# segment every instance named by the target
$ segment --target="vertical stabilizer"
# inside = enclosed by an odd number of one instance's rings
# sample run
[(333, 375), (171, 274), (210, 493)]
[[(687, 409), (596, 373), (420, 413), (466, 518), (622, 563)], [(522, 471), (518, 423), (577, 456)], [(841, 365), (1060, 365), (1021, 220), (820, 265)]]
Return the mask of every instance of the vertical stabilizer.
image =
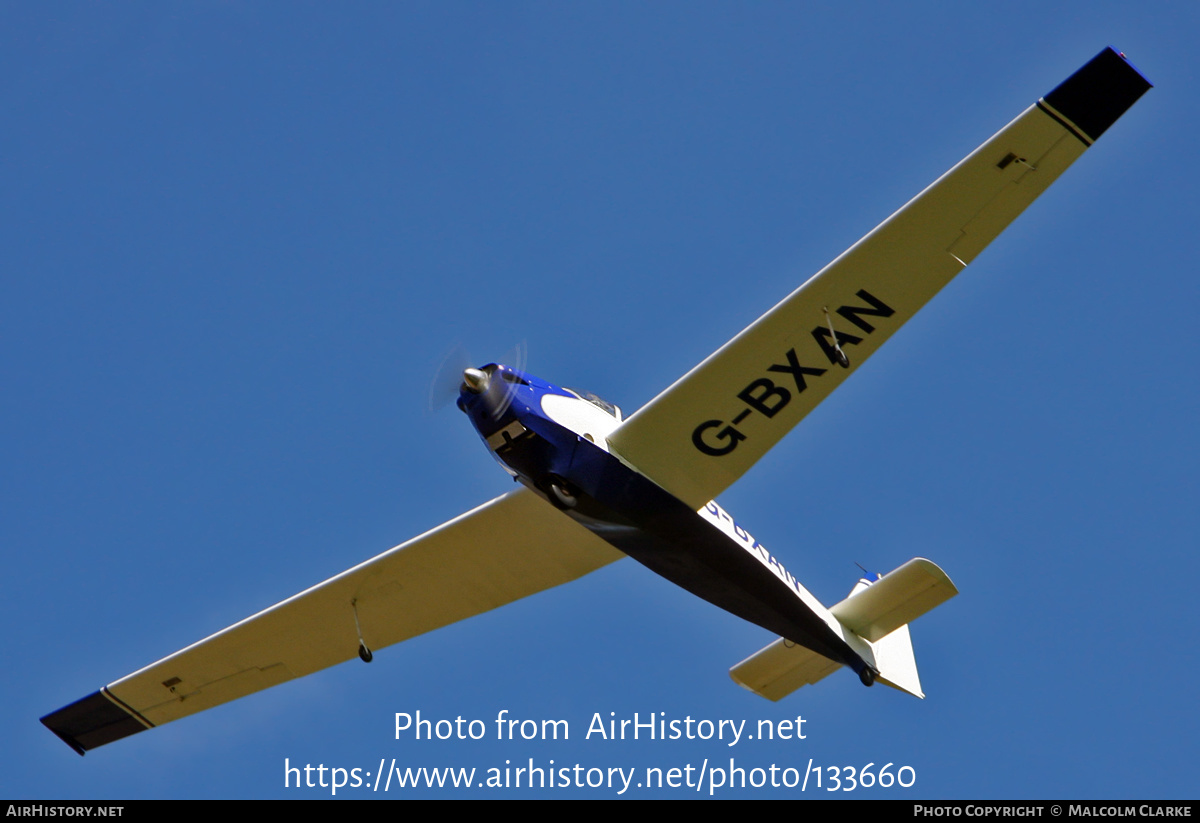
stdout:
[[(861, 579), (848, 597), (828, 610), (841, 627), (843, 636), (858, 652), (867, 665), (878, 672), (875, 681), (923, 699), (908, 623), (957, 594), (957, 589), (944, 571), (926, 558), (914, 558), (893, 571), (874, 580), (869, 575)], [(841, 664), (781, 638), (730, 669), (731, 678), (749, 690), (776, 701), (805, 685), (815, 683), (835, 671)]]
[(919, 698), (924, 698), (918, 674), (908, 625), (904, 625), (871, 646), (875, 657), (875, 665), (880, 673), (877, 678), (877, 682), (890, 686)]

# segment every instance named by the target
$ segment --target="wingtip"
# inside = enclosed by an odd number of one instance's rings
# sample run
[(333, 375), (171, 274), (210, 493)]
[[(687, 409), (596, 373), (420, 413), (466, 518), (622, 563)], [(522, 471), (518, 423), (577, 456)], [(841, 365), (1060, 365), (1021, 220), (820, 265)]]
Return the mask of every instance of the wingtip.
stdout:
[(1049, 107), (1052, 115), (1059, 115), (1070, 123), (1073, 131), (1077, 130), (1088, 145), (1094, 142), (1146, 92), (1153, 86), (1122, 52), (1108, 46), (1039, 101)]
[(72, 737), (53, 725), (52, 720), (57, 713), (52, 713), (40, 718), (40, 722), (82, 757), (86, 754), (86, 750)]
[(147, 725), (101, 689), (79, 700), (40, 718), (40, 722), (81, 756), (90, 750), (147, 729)]

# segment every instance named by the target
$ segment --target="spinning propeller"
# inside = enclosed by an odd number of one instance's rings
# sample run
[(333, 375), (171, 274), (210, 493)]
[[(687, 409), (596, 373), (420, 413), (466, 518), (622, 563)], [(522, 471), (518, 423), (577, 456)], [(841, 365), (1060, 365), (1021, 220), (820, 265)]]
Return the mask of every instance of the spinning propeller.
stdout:
[[(484, 396), (493, 419), (499, 419), (511, 405), (516, 385), (506, 380), (494, 380), (497, 362), (478, 367), (472, 366), (473, 361), (463, 344), (456, 344), (443, 359), (436, 371), (430, 385), (428, 400), (428, 408), (430, 412), (438, 411), (455, 401), (463, 390)], [(522, 342), (510, 349), (499, 362), (523, 372), (526, 360), (526, 344)]]

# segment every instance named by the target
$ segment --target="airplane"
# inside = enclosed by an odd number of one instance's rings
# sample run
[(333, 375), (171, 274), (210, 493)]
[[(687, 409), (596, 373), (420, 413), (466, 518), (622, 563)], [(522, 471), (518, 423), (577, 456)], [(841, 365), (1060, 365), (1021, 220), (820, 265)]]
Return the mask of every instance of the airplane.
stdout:
[(514, 490), (41, 718), (41, 722), (79, 753), (351, 659), (372, 660), (375, 651), (583, 576), (626, 556), (703, 599), (780, 636), (729, 670), (737, 684), (775, 701), (846, 666), (868, 687), (877, 682), (923, 698), (907, 624), (958, 594), (953, 582), (934, 562), (916, 557), (884, 575), (866, 573), (845, 599), (827, 609), (713, 498), (732, 485), (968, 264), (1050, 184), (1152, 86), (1121, 52), (1106, 48), (769, 311), (628, 418), (618, 407), (589, 392), (558, 386), (511, 365), (492, 363), (462, 371), (456, 400), (499, 465), (518, 482)]

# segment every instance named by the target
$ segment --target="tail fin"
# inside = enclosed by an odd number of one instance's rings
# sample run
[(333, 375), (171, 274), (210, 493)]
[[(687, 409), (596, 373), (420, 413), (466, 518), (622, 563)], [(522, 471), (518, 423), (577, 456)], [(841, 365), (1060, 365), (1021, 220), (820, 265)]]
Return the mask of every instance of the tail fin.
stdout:
[(918, 674), (908, 625), (904, 625), (880, 640), (870, 645), (875, 658), (875, 666), (878, 671), (877, 682), (890, 686), (919, 698), (924, 698)]
[(924, 697), (920, 683), (907, 624), (959, 593), (945, 572), (932, 562), (923, 558), (914, 558), (876, 581), (861, 580), (849, 596), (829, 610), (842, 625), (867, 641), (878, 673), (877, 681), (920, 698)]
[[(878, 673), (877, 681), (920, 698), (924, 698), (915, 662), (908, 623), (956, 595), (958, 591), (947, 575), (935, 564), (923, 558), (916, 558), (874, 581), (863, 578), (847, 598), (828, 610), (843, 630), (843, 636)], [(731, 677), (741, 685), (771, 700), (778, 700), (806, 684), (817, 682), (838, 668), (840, 664), (781, 638), (731, 669)]]

